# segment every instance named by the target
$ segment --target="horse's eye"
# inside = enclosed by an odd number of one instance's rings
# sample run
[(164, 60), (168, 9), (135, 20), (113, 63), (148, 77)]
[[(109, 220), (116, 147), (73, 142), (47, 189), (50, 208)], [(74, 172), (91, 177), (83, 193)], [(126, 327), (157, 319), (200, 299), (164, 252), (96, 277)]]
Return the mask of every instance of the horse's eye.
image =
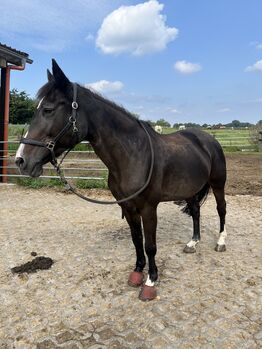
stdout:
[(52, 107), (44, 107), (43, 110), (44, 114), (51, 114), (53, 112), (54, 108)]

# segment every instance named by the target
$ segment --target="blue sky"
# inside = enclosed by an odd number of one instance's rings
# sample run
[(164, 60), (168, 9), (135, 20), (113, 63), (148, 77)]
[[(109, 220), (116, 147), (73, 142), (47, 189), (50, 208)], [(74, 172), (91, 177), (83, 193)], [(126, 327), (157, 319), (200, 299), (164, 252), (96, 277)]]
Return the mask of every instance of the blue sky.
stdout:
[(243, 121), (256, 122), (262, 118), (262, 24), (261, 20), (262, 0), (152, 0), (148, 1), (116, 0), (45, 0), (1, 0), (0, 42), (28, 53), (35, 63), (27, 66), (25, 72), (12, 72), (11, 87), (27, 91), (31, 96), (35, 95), (40, 86), (46, 82), (46, 69), (51, 67), (51, 58), (55, 58), (70, 80), (90, 86), (109, 98), (138, 114), (144, 119), (156, 120), (163, 117), (170, 122), (226, 123), (236, 119)]

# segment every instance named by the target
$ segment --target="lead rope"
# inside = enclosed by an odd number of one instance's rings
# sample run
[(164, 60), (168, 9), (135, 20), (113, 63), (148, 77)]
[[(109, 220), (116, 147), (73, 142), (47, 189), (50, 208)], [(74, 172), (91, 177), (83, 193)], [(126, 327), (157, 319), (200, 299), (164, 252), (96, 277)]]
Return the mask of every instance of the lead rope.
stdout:
[(130, 200), (134, 198), (144, 191), (149, 184), (152, 176), (154, 163), (154, 151), (152, 141), (150, 136), (145, 126), (138, 120), (139, 123), (144, 130), (148, 138), (149, 144), (150, 145), (151, 159), (150, 168), (147, 180), (143, 186), (137, 191), (133, 194), (125, 198), (119, 200), (111, 201), (98, 200), (87, 197), (76, 191), (76, 189), (69, 183), (64, 174), (62, 169), (61, 168), (63, 161), (71, 149), (67, 150), (65, 154), (62, 157), (59, 163), (58, 162), (53, 151), (52, 152), (52, 163), (61, 181), (65, 186), (67, 190), (69, 190), (75, 194), (75, 195), (84, 200), (93, 203), (106, 205), (109, 204), (119, 204)]

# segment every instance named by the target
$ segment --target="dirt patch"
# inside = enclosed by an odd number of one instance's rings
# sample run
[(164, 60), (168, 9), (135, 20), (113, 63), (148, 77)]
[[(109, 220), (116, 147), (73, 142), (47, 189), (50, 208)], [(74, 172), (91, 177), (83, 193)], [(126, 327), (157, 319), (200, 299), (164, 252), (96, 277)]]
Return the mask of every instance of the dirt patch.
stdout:
[(227, 178), (226, 193), (229, 195), (249, 195), (262, 196), (262, 155), (254, 154), (255, 155), (245, 154), (236, 154), (232, 153), (226, 155), (227, 165)]
[[(87, 203), (71, 194), (67, 194), (51, 189), (36, 190), (14, 186), (0, 186), (0, 209), (1, 213), (0, 244), (0, 349), (80, 348), (163, 349), (172, 348), (187, 349), (262, 348), (261, 329), (261, 293), (262, 287), (261, 262), (261, 218), (262, 196), (227, 196), (228, 211), (227, 216), (227, 251), (221, 254), (214, 251), (218, 237), (219, 223), (214, 196), (210, 195), (201, 209), (201, 225), (202, 239), (195, 254), (184, 254), (183, 248), (192, 235), (192, 219), (180, 212), (180, 207), (171, 203), (161, 203), (158, 209), (157, 256), (156, 260), (159, 271), (159, 280), (157, 284), (158, 298), (152, 302), (144, 303), (138, 300), (139, 290), (128, 286), (127, 279), (135, 264), (135, 251), (126, 221), (121, 219), (121, 209), (116, 205), (103, 207)], [(12, 266), (33, 260), (32, 251), (38, 252), (45, 256), (52, 256), (56, 264), (45, 273), (19, 274), (15, 277), (9, 272)], [(146, 267), (144, 277), (148, 276)]]
[(19, 266), (18, 266), (11, 268), (11, 271), (14, 273), (20, 274), (25, 273), (34, 273), (38, 271), (39, 270), (45, 270), (50, 269), (54, 262), (51, 258), (42, 256), (40, 256), (33, 259), (33, 260)]

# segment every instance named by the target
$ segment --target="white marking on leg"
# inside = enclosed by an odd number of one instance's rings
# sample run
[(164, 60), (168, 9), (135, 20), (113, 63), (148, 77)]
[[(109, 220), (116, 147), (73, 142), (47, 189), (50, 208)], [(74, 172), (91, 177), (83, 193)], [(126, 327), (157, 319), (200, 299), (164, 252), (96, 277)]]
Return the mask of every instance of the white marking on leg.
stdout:
[(187, 246), (191, 248), (192, 246), (194, 249), (199, 242), (199, 240), (190, 240), (187, 244)]
[(220, 245), (225, 245), (225, 240), (227, 236), (226, 228), (224, 226), (224, 231), (220, 233), (220, 234), (217, 244)]
[(149, 274), (145, 283), (146, 286), (152, 286), (150, 287), (154, 286), (154, 282), (151, 281), (149, 276)]
[[(18, 157), (23, 158), (23, 152), (25, 145), (26, 144), (20, 144), (20, 145), (16, 153), (15, 159), (20, 158)], [(26, 138), (26, 137), (28, 133), (27, 131), (24, 138)]]

